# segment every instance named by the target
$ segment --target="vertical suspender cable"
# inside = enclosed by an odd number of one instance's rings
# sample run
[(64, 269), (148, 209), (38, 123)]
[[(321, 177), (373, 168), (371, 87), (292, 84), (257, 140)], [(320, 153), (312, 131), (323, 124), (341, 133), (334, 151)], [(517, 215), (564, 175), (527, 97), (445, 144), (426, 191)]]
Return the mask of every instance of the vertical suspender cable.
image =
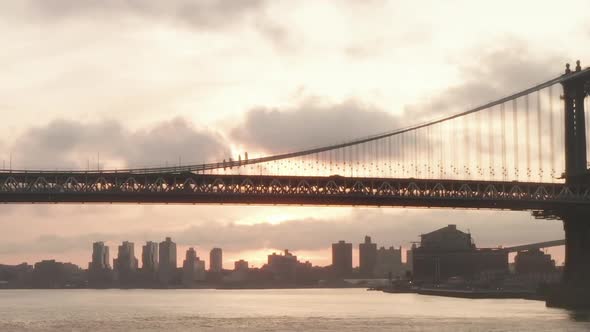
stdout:
[(362, 148), (362, 160), (363, 160), (362, 164), (363, 174), (362, 176), (367, 176), (368, 158), (368, 150), (370, 149), (369, 144), (371, 143), (363, 143), (361, 144)]
[(414, 130), (412, 131), (413, 135), (413, 155), (414, 173), (414, 177), (418, 177), (418, 155), (417, 144), (418, 146), (417, 137), (417, 130)]
[(428, 126), (427, 129), (427, 178), (431, 178), (432, 162), (432, 143), (431, 130), (432, 130), (431, 126)]
[(470, 166), (471, 162), (470, 157), (470, 152), (471, 148), (470, 139), (471, 130), (469, 120), (470, 115), (464, 117), (465, 124), (464, 127), (464, 131), (465, 137), (463, 138), (465, 143), (466, 148), (465, 151), (465, 170), (467, 178), (470, 179)]
[(556, 158), (555, 153), (554, 130), (554, 124), (553, 101), (553, 86), (549, 86), (549, 114), (550, 136), (550, 141), (551, 167), (551, 174), (550, 174), (552, 182), (554, 181), (555, 177), (555, 170), (556, 172), (555, 161)]
[(400, 169), (400, 135), (396, 135), (394, 136), (395, 140), (395, 158), (396, 164), (394, 170), (394, 176), (397, 177), (398, 177), (398, 172)]
[(506, 153), (506, 130), (505, 109), (505, 105), (503, 102), (500, 106), (501, 122), (501, 133), (502, 139), (501, 139), (502, 161), (502, 171), (501, 169), (503, 181), (504, 180), (505, 182), (507, 179)]
[(526, 164), (527, 180), (529, 180), (529, 182), (531, 177), (530, 156), (530, 125), (529, 102), (529, 96), (528, 93), (525, 97), (525, 135), (526, 157)]
[(384, 174), (383, 172), (385, 171), (387, 163), (387, 143), (386, 139), (379, 139), (381, 151), (379, 153), (380, 158), (379, 163), (379, 171), (382, 177)]
[(377, 164), (378, 156), (378, 152), (377, 141), (375, 140), (371, 142), (372, 144), (372, 152), (370, 158), (371, 156), (371, 167), (373, 174), (373, 176), (376, 176)]
[(437, 125), (439, 129), (439, 143), (438, 145), (440, 158), (439, 159), (439, 166), (440, 178), (444, 180), (444, 151), (442, 127), (444, 123), (439, 123)]
[(423, 165), (422, 156), (423, 149), (422, 144), (422, 129), (418, 129), (421, 131), (416, 130), (416, 142), (417, 142), (416, 146), (417, 156), (416, 155), (417, 161), (416, 165), (417, 169), (418, 176), (422, 176), (422, 163)]
[(378, 164), (379, 158), (378, 145), (379, 141), (375, 140), (373, 142), (373, 152), (372, 161), (374, 176), (377, 176), (378, 170)]
[(350, 176), (353, 177), (354, 175), (354, 163), (353, 150), (353, 146), (350, 146), (349, 148), (348, 146), (349, 164), (350, 172)]
[(406, 133), (403, 133), (399, 136), (401, 136), (401, 157), (402, 173), (402, 177), (406, 177), (407, 176), (406, 171), (406, 150), (405, 152), (406, 146), (406, 138), (405, 140)]
[(389, 177), (393, 176), (392, 175), (392, 145), (391, 140), (392, 142), (392, 136), (389, 136), (388, 139), (388, 161)]
[(482, 140), (481, 111), (476, 113), (476, 147), (477, 159), (477, 163), (476, 168), (477, 166), (478, 174), (483, 177), (482, 153), (483, 154)]
[(513, 121), (513, 133), (514, 155), (514, 162), (515, 180), (519, 180), (519, 147), (518, 124), (518, 102), (516, 98), (515, 98), (512, 105)]
[(330, 175), (332, 175), (332, 161), (334, 153), (334, 150), (330, 150), (331, 151), (328, 151), (329, 156), (330, 154)]
[(539, 182), (543, 182), (543, 167), (542, 144), (542, 122), (541, 99), (541, 92), (537, 90), (537, 131), (538, 135), (537, 139), (538, 149), (538, 158)]
[(492, 108), (488, 109), (487, 108), (488, 116), (488, 127), (489, 155), (489, 172), (490, 180), (493, 180), (495, 175), (494, 170), (495, 165), (494, 160), (494, 129), (493, 125), (494, 121), (493, 114), (493, 109)]
[(457, 138), (457, 120), (453, 119), (454, 120), (450, 120), (451, 140), (450, 139), (451, 153), (451, 173), (454, 177), (459, 174), (458, 173), (458, 152), (457, 147), (458, 149)]

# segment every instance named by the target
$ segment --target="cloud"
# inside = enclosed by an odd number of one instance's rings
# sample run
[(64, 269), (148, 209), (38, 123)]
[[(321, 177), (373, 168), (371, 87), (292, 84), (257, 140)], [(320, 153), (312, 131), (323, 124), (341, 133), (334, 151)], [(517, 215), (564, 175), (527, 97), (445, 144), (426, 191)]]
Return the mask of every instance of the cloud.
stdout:
[(531, 52), (524, 41), (510, 39), (502, 40), (498, 43), (501, 47), (493, 47), (486, 50), (479, 49), (472, 53), (480, 55), (472, 57), (470, 62), (457, 64), (460, 79), (462, 83), (448, 88), (435, 94), (432, 98), (426, 98), (426, 102), (411, 104), (406, 106), (405, 113), (423, 120), (427, 120), (464, 111), (522, 90), (555, 77), (562, 74), (561, 69), (554, 65), (566, 62), (562, 57), (550, 54), (537, 55)]
[(296, 46), (302, 44), (303, 40), (301, 34), (296, 34), (294, 30), (290, 30), (283, 24), (281, 24), (274, 19), (267, 15), (259, 15), (259, 17), (255, 20), (254, 25), (257, 31), (273, 45), (275, 51), (279, 51), (284, 55), (292, 55), (296, 50)]
[(93, 17), (108, 18), (124, 16), (133, 16), (179, 23), (198, 28), (217, 29), (240, 22), (249, 15), (263, 9), (266, 4), (266, 0), (242, 0), (238, 1), (226, 0), (208, 0), (202, 1), (180, 0), (159, 1), (153, 0), (129, 0), (125, 1), (113, 0), (54, 0), (50, 1), (38, 0), (29, 0), (15, 7), (25, 12), (49, 20), (60, 20), (81, 17)]
[[(458, 224), (464, 231), (471, 230), (479, 246), (496, 246), (501, 243), (516, 244), (563, 238), (561, 222), (548, 222), (532, 225), (530, 216), (525, 213), (504, 213), (502, 220), (497, 219), (497, 213), (483, 212), (467, 212), (459, 214), (455, 212), (441, 211), (424, 213), (417, 211), (397, 213), (389, 213), (382, 210), (358, 209), (341, 219), (325, 219), (318, 217), (287, 221), (277, 224), (262, 223), (251, 225), (221, 224), (209, 223), (191, 227), (175, 235), (178, 242), (185, 245), (196, 244), (206, 247), (220, 245), (232, 251), (251, 250), (269, 248), (286, 248), (294, 250), (314, 250), (325, 249), (338, 240), (359, 243), (365, 234), (369, 235), (381, 245), (409, 246), (411, 241), (419, 241), (419, 235), (449, 224)], [(500, 225), (511, 225), (509, 231)], [(531, 227), (535, 227), (535, 231), (531, 232)], [(223, 233), (223, 239), (218, 235)]]
[(251, 25), (262, 36), (270, 41), (276, 50), (288, 49), (292, 51), (294, 43), (291, 32), (277, 20), (273, 19), (266, 11), (269, 4), (268, 0), (202, 0), (198, 1), (188, 0), (170, 0), (166, 1), (150, 0), (77, 0), (54, 0), (50, 1), (38, 0), (28, 0), (18, 4), (0, 4), (0, 11), (16, 13), (24, 17), (31, 16), (37, 19), (41, 18), (47, 22), (68, 22), (80, 19), (85, 20), (91, 19), (104, 20), (137, 18), (147, 20), (151, 22), (155, 21), (190, 29), (211, 31), (228, 29), (245, 23)]
[(271, 152), (284, 152), (298, 149), (337, 143), (354, 138), (365, 136), (394, 129), (400, 126), (398, 118), (373, 106), (351, 99), (338, 103), (326, 103), (316, 98), (311, 98), (294, 107), (280, 108), (259, 107), (252, 109), (246, 113), (244, 123), (232, 130), (231, 136), (235, 141), (248, 147), (255, 147)]
[[(351, 60), (368, 61), (375, 61), (379, 57), (393, 58), (397, 55), (402, 54), (408, 49), (413, 49), (431, 42), (432, 38), (432, 33), (429, 27), (418, 25), (410, 28), (405, 26), (399, 27), (399, 31), (380, 31), (375, 35), (368, 37), (363, 35), (362, 38), (350, 40), (343, 49), (343, 53)], [(401, 49), (399, 45), (405, 45)]]
[(118, 163), (122, 166), (139, 166), (160, 165), (167, 161), (171, 164), (178, 164), (179, 156), (184, 163), (217, 160), (228, 155), (228, 148), (222, 137), (216, 132), (198, 129), (184, 119), (177, 118), (170, 121), (160, 122), (149, 128), (133, 131), (128, 129), (119, 122), (112, 120), (90, 123), (62, 119), (53, 121), (44, 126), (29, 129), (16, 139), (13, 145), (13, 168), (58, 167), (87, 168), (87, 160), (93, 159), (91, 167), (95, 166), (100, 153), (101, 168), (108, 168), (110, 163)]

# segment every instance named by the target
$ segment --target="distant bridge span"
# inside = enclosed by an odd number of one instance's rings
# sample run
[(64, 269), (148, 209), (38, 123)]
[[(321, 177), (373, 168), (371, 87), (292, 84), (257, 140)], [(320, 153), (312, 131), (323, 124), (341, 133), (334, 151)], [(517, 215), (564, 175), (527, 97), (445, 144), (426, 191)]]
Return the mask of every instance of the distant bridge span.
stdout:
[(561, 240), (557, 240), (528, 244), (502, 248), (502, 250), (509, 252), (516, 252), (525, 250), (529, 250), (547, 248), (566, 245), (564, 244), (566, 244), (565, 238)]

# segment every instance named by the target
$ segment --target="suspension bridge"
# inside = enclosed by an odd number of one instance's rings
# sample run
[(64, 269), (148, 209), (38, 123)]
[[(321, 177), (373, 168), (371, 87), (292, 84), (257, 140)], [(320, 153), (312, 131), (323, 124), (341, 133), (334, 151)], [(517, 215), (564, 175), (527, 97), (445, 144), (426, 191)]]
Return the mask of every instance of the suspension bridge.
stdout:
[(590, 214), (590, 179), (587, 162), (586, 130), (590, 127), (585, 116), (586, 97), (590, 92), (590, 68), (583, 69), (578, 61), (574, 69), (567, 65), (565, 72), (556, 77), (508, 96), (465, 111), (384, 133), (331, 145), (254, 158), (246, 155), (202, 164), (167, 167), (83, 170), (60, 170), (0, 169), (0, 203), (97, 203), (274, 204), (341, 206), (399, 206), (530, 211), (536, 218), (563, 220), (566, 237), (566, 267), (564, 277), (568, 284), (583, 285), (590, 279)]

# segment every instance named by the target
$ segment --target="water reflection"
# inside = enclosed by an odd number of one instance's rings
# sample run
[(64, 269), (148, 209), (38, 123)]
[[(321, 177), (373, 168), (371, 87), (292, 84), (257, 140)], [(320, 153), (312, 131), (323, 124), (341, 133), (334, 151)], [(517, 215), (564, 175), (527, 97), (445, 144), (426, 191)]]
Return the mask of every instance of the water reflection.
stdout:
[(590, 322), (590, 310), (568, 310), (569, 317), (574, 321), (581, 322)]
[(8, 290), (0, 292), (0, 331), (61, 331), (65, 330), (94, 331), (136, 331), (155, 330), (184, 331), (272, 331), (276, 330), (287, 331), (392, 331), (543, 331), (547, 330), (590, 331), (590, 311), (569, 311), (545, 307), (543, 301), (511, 300), (475, 300), (426, 296), (414, 294), (389, 294), (378, 292), (368, 292), (363, 289), (290, 289), (286, 290), (43, 290)]

